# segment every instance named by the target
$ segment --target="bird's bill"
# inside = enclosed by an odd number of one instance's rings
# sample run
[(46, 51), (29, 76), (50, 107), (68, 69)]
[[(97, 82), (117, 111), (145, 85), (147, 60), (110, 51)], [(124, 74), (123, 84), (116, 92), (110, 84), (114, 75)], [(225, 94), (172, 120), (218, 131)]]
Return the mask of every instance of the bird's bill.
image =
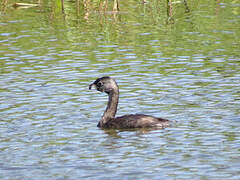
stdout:
[(89, 90), (93, 89), (92, 88), (92, 86), (95, 90), (96, 89), (96, 85), (93, 83), (89, 85)]

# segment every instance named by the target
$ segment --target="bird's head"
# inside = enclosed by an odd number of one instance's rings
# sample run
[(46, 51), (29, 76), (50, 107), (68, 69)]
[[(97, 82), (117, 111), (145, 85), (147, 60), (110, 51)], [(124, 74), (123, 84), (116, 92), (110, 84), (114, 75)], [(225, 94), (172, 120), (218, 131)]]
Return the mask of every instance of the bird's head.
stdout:
[(105, 76), (100, 78), (99, 78), (95, 80), (92, 84), (89, 85), (89, 89), (93, 89), (91, 88), (93, 87), (97, 90), (101, 92), (104, 92), (108, 94), (111, 92), (116, 91), (118, 91), (118, 86), (115, 80), (107, 76)]

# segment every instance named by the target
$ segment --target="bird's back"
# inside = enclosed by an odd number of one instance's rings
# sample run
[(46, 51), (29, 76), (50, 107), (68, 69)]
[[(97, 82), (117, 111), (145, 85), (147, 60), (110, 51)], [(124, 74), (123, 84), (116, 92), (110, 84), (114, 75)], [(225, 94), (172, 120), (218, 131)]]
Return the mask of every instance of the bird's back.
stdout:
[(117, 129), (124, 128), (164, 128), (169, 126), (169, 120), (168, 120), (161, 118), (157, 118), (152, 116), (141, 114), (128, 114), (130, 115), (126, 115), (111, 119), (105, 124), (102, 125), (98, 124), (98, 127), (107, 128), (119, 128)]

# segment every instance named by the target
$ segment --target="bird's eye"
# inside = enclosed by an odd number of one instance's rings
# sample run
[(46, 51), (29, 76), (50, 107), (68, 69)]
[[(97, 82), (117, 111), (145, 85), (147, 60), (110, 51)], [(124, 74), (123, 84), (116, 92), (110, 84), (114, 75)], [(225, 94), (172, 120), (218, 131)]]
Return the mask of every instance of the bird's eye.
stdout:
[(100, 80), (97, 84), (98, 87), (101, 87), (103, 84)]

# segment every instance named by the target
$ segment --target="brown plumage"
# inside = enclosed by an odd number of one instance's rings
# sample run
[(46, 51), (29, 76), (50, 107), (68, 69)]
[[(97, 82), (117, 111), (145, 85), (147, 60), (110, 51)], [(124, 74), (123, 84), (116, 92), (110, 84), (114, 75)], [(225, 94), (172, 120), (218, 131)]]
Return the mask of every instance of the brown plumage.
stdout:
[(117, 107), (119, 98), (119, 89), (117, 84), (115, 80), (107, 76), (105, 77), (99, 78), (93, 83), (89, 85), (89, 89), (91, 89), (93, 85), (98, 91), (107, 93), (109, 98), (107, 107), (101, 119), (98, 124), (98, 127), (105, 128), (114, 128), (118, 129), (123, 128), (164, 128), (169, 126), (169, 120), (165, 119), (142, 114), (134, 114), (126, 115), (114, 118), (117, 111)]

